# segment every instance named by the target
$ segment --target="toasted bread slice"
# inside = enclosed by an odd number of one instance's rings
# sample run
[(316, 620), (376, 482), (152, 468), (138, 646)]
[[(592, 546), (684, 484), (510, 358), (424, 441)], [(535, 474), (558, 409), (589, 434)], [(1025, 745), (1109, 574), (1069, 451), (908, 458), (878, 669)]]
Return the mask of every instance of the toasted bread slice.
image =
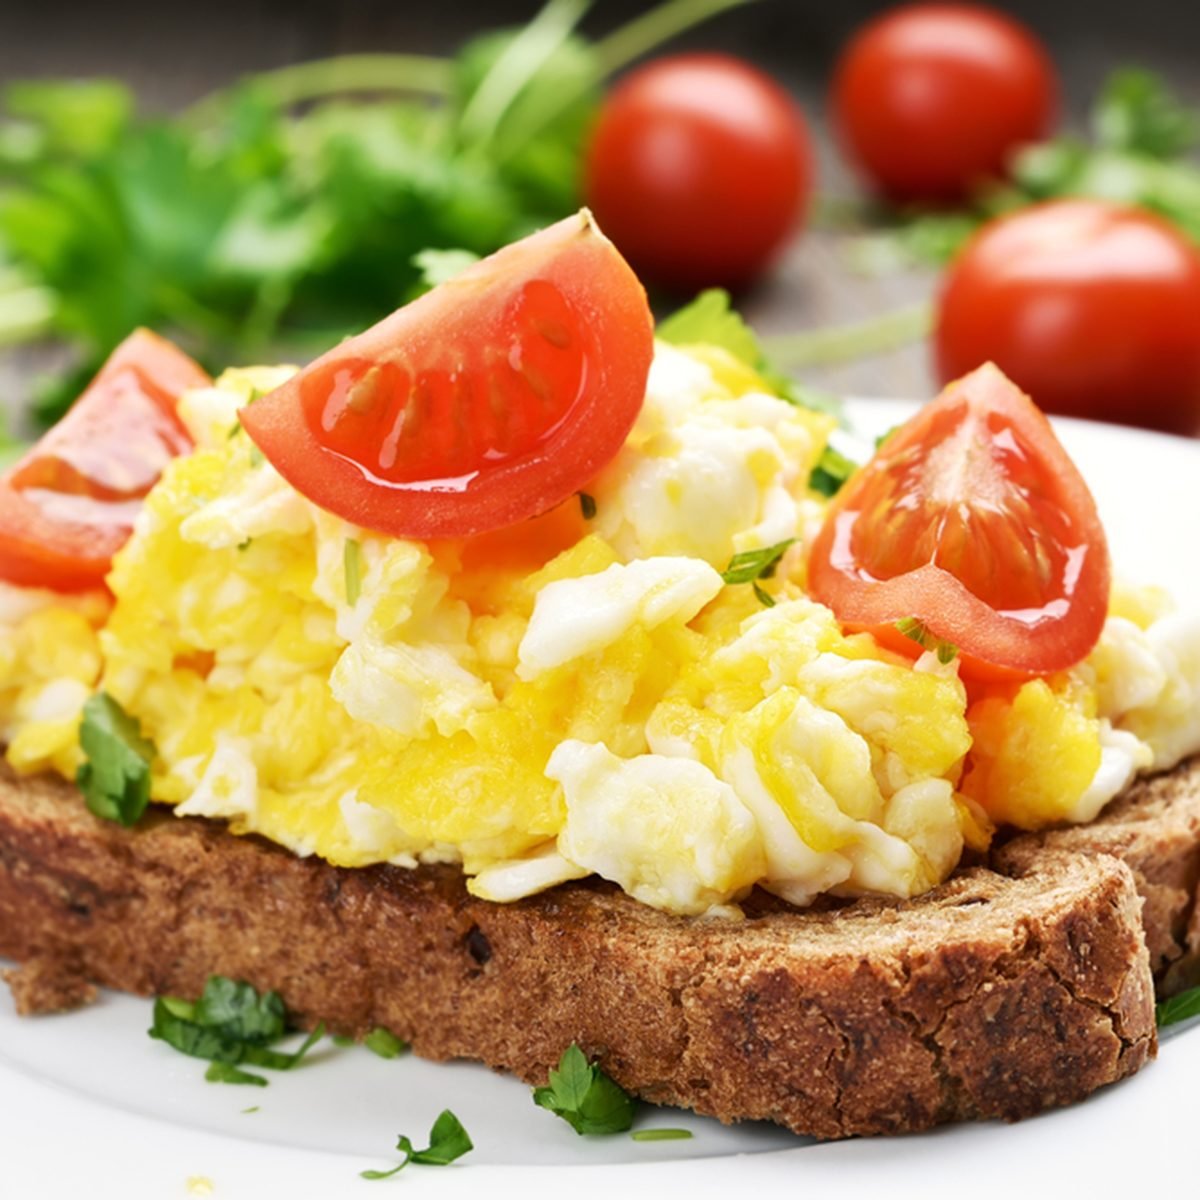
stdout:
[(1008, 847), (1011, 875), (974, 867), (912, 902), (865, 900), (822, 910), (795, 911), (757, 896), (743, 922), (673, 917), (645, 907), (600, 881), (578, 883), (508, 906), (470, 897), (456, 868), (342, 870), (253, 838), (232, 837), (218, 824), (153, 811), (131, 832), (90, 816), (72, 787), (51, 779), (20, 780), (0, 777), (0, 954), (29, 964), (15, 991), (30, 1005), (79, 998), (82, 980), (142, 994), (198, 995), (208, 974), (220, 973), (279, 990), (301, 1021), (356, 1035), (384, 1025), (431, 1059), (473, 1058), (539, 1083), (567, 1045), (576, 1041), (627, 1089), (653, 1101), (683, 1106), (729, 1121), (764, 1118), (821, 1138), (921, 1129), (956, 1119), (1024, 1116), (1075, 1100), (1136, 1070), (1156, 1051), (1152, 981), (1134, 872), (1109, 854)]

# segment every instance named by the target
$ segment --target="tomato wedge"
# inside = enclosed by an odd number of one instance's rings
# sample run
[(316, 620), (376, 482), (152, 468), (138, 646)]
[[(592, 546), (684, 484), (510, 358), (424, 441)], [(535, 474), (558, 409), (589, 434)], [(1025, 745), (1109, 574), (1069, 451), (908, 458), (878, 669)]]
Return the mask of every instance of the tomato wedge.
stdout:
[(915, 618), (935, 638), (955, 645), (963, 655), (963, 674), (983, 677), (1040, 675), (1069, 667), (1084, 658), (1098, 640), (1105, 620), (1110, 590), (1110, 561), (1105, 537), (1091, 493), (1042, 414), (994, 365), (987, 364), (947, 387), (939, 397), (888, 438), (873, 460), (851, 479), (833, 503), (809, 556), (809, 588), (844, 622), (894, 634), (896, 622)]
[(189, 452), (193, 442), (174, 411), (182, 391), (212, 382), (196, 363), (165, 340), (142, 328), (121, 343), (65, 417), (0, 479), (0, 578), (19, 585), (68, 592), (101, 586), (114, 554), (128, 538), (143, 499), (172, 457)]
[(586, 210), (491, 256), (338, 347), (240, 414), (244, 429), (283, 476), (312, 502), (358, 525), (397, 537), (422, 539), (462, 537), (508, 526), (549, 510), (583, 487), (622, 445), (641, 407), (653, 349), (653, 327), (644, 289)]

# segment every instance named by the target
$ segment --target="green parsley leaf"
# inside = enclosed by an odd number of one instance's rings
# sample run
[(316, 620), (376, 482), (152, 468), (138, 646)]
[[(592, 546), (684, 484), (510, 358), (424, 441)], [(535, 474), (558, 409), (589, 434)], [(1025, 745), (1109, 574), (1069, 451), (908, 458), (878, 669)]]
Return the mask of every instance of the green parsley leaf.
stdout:
[(393, 1176), (411, 1162), (424, 1165), (439, 1166), (448, 1165), (473, 1149), (473, 1144), (467, 1132), (457, 1117), (449, 1110), (444, 1110), (436, 1119), (431, 1129), (429, 1138), (430, 1144), (426, 1150), (414, 1150), (411, 1140), (406, 1135), (399, 1135), (396, 1149), (403, 1157), (400, 1163), (387, 1171), (367, 1170), (360, 1172), (362, 1178), (370, 1180), (384, 1179)]
[(536, 1088), (533, 1093), (534, 1104), (549, 1110), (569, 1123), (578, 1134), (604, 1134), (622, 1132), (630, 1128), (637, 1103), (595, 1064), (590, 1063), (579, 1047), (573, 1043), (562, 1055), (557, 1069), (551, 1069), (547, 1086)]
[(210, 1064), (205, 1073), (205, 1079), (209, 1082), (264, 1087), (268, 1085), (268, 1081), (264, 1077), (242, 1070), (233, 1064), (217, 1061)]
[(1157, 1004), (1156, 1009), (1156, 1021), (1159, 1028), (1164, 1028), (1174, 1024), (1200, 1015), (1200, 987), (1194, 987)]
[(150, 798), (150, 768), (155, 755), (154, 744), (142, 735), (140, 725), (107, 693), (101, 692), (90, 697), (84, 706), (79, 738), (86, 760), (77, 772), (76, 781), (84, 795), (88, 809), (98, 816), (129, 827), (135, 824), (144, 812)]
[(457, 1117), (449, 1110), (444, 1110), (435, 1121), (430, 1133), (430, 1145), (428, 1149), (420, 1151), (411, 1151), (411, 1161), (428, 1165), (447, 1165), (466, 1154), (473, 1149), (473, 1144), (467, 1132)]
[(283, 1037), (287, 1029), (285, 1007), (279, 994), (273, 990), (261, 995), (249, 984), (220, 976), (212, 976), (207, 980), (203, 993), (195, 1005), (191, 1021), (238, 1041), (267, 1044)]
[(686, 306), (658, 323), (655, 333), (659, 339), (680, 346), (701, 344), (717, 346), (727, 351), (740, 361), (755, 369), (762, 365), (762, 352), (756, 335), (732, 306), (730, 294), (723, 289), (713, 288), (702, 292)]
[(693, 1136), (692, 1131), (682, 1128), (652, 1128), (633, 1131), (631, 1135), (632, 1140), (640, 1142), (651, 1142), (675, 1140), (690, 1140)]
[(794, 537), (776, 544), (758, 549), (740, 552), (732, 557), (721, 577), (725, 585), (734, 585), (754, 582), (773, 577), (779, 562), (789, 547), (796, 541)]
[(418, 291), (427, 291), (453, 279), (480, 260), (480, 256), (473, 251), (461, 249), (446, 249), (426, 248), (415, 254), (412, 259), (413, 265), (421, 272), (417, 287)]
[(1092, 122), (1095, 139), (1100, 145), (1117, 150), (1144, 154), (1158, 159), (1174, 159), (1186, 154), (1200, 141), (1200, 113), (1181, 102), (1171, 91), (1161, 78), (1148, 71), (1134, 68), (1115, 71), (1106, 82), (1093, 113)]
[(593, 520), (597, 512), (597, 508), (595, 500), (592, 496), (583, 492), (578, 493), (582, 515), (585, 520)]
[(364, 1046), (381, 1058), (390, 1059), (395, 1058), (408, 1049), (408, 1044), (396, 1036), (388, 1029), (381, 1027), (377, 1027), (370, 1032), (364, 1040)]
[(320, 1022), (295, 1052), (280, 1052), (269, 1047), (288, 1033), (285, 1009), (278, 994), (271, 991), (260, 996), (250, 984), (213, 975), (207, 982), (201, 998), (194, 1004), (176, 997), (159, 997), (155, 999), (150, 1036), (189, 1056), (204, 1059), (221, 1068), (207, 1072), (208, 1081), (263, 1085), (256, 1076), (242, 1078), (229, 1069), (243, 1064), (274, 1070), (293, 1070), (324, 1035), (324, 1025)]
[(810, 474), (809, 485), (811, 489), (828, 498), (833, 497), (847, 481), (859, 465), (830, 446), (826, 446), (820, 458)]
[(346, 603), (352, 607), (356, 605), (361, 594), (361, 579), (362, 575), (361, 546), (357, 539), (346, 538), (343, 557)]

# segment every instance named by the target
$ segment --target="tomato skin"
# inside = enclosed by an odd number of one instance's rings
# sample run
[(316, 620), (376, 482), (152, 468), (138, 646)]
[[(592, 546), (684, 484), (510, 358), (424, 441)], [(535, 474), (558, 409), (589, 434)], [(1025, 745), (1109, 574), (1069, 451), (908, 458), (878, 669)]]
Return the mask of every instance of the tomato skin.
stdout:
[(843, 50), (835, 70), (832, 99), (836, 125), (847, 155), (876, 189), (895, 202), (949, 202), (963, 198), (982, 178), (1003, 178), (1010, 153), (1021, 144), (1041, 139), (1051, 128), (1056, 114), (1058, 87), (1053, 67), (1045, 48), (1029, 30), (1005, 14), (986, 7), (961, 4), (911, 4), (892, 9), (865, 25)]
[(549, 511), (583, 487), (620, 449), (641, 408), (653, 350), (653, 324), (644, 289), (586, 210), (493, 255), (327, 353), (275, 391), (240, 412), (241, 424), (278, 471), (309, 500), (350, 522), (391, 536), (427, 540), (467, 537), (508, 526)]
[(174, 411), (181, 392), (212, 382), (192, 360), (161, 337), (138, 329), (117, 348), (67, 414), (0, 479), (0, 579), (21, 586), (73, 592), (102, 586), (114, 553), (127, 541), (144, 497), (171, 458), (189, 451), (193, 443)]
[(714, 285), (742, 287), (762, 273), (790, 238), (804, 214), (813, 182), (813, 157), (805, 118), (790, 95), (766, 74), (734, 57), (717, 54), (690, 54), (659, 59), (625, 76), (605, 101), (586, 156), (584, 193), (602, 225), (640, 274), (666, 287), (686, 291)]
[(937, 370), (942, 380), (953, 379), (978, 361), (993, 360), (1048, 411), (1187, 434), (1200, 432), (1200, 253), (1178, 230), (1154, 215), (1100, 201), (1074, 200), (1045, 203), (988, 224), (966, 247), (949, 272), (941, 294), (935, 340)]
[(1097, 643), (1107, 615), (1111, 572), (1107, 543), (1092, 495), (1043, 415), (995, 366), (988, 364), (957, 381), (888, 438), (872, 460), (846, 484), (831, 505), (809, 555), (809, 590), (845, 623), (877, 631), (886, 645), (897, 646), (896, 623), (915, 617), (936, 638), (961, 650), (963, 676), (989, 680), (1049, 674), (1080, 662)]

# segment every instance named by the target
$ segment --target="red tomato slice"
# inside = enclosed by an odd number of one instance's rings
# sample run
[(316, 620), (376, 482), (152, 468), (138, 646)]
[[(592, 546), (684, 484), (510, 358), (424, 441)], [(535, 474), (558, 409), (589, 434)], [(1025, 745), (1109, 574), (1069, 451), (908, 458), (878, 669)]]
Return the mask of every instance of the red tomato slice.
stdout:
[(809, 556), (809, 584), (812, 594), (845, 622), (893, 633), (895, 622), (915, 617), (933, 636), (959, 647), (965, 675), (995, 676), (997, 670), (1025, 676), (1062, 670), (1082, 660), (1097, 642), (1105, 620), (1110, 589), (1110, 565), (1106, 539), (1090, 492), (1039, 409), (990, 363), (954, 383), (888, 439), (872, 461), (849, 482), (834, 501)]
[(72, 592), (102, 585), (113, 555), (128, 538), (142, 501), (172, 457), (188, 452), (193, 445), (174, 408), (183, 390), (212, 382), (196, 363), (172, 345), (146, 330), (137, 330), (118, 347), (74, 406), (0, 481), (0, 578), (19, 585)]
[(461, 537), (500, 528), (547, 511), (584, 486), (621, 447), (642, 404), (653, 347), (652, 321), (644, 291), (628, 266), (585, 211), (502, 250), (334, 349), (240, 414), (244, 429), (283, 476), (312, 502), (360, 526), (394, 536), (420, 539)]

